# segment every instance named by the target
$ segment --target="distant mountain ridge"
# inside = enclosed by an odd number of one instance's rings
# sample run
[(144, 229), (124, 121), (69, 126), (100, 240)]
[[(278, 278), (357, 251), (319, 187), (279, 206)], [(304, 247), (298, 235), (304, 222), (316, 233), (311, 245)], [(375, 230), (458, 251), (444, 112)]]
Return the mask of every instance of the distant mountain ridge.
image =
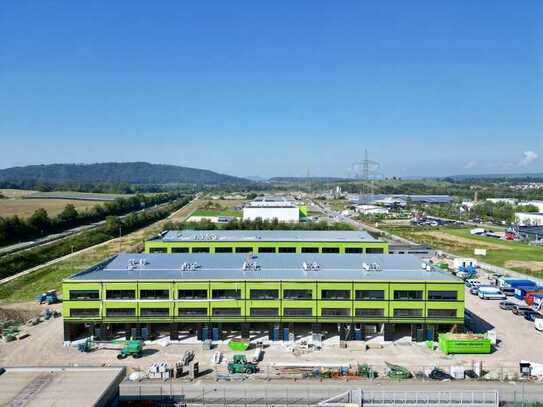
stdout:
[(449, 178), (461, 181), (461, 180), (480, 179), (543, 179), (543, 173), (505, 173), (501, 174), (465, 174), (453, 175), (446, 177), (440, 177), (443, 178)]
[(29, 182), (49, 184), (115, 183), (144, 184), (189, 184), (212, 185), (241, 185), (253, 183), (252, 181), (242, 178), (214, 172), (209, 170), (162, 164), (153, 164), (145, 162), (110, 162), (106, 163), (84, 164), (50, 164), (15, 167), (0, 170), (0, 181), (13, 182)]

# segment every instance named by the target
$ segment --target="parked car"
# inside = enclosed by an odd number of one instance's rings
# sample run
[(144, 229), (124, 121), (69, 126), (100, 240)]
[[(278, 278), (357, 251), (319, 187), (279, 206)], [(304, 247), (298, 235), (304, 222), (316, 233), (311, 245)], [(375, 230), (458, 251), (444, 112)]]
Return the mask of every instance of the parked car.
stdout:
[(540, 319), (543, 318), (543, 315), (536, 311), (531, 310), (533, 311), (531, 312), (525, 312), (524, 314), (524, 318), (529, 321), (534, 322), (535, 322), (536, 319)]
[(477, 287), (481, 285), (481, 282), (475, 279), (466, 279), (465, 282), (466, 287), (471, 288)]
[(520, 316), (525, 316), (523, 315), (527, 312), (533, 312), (533, 309), (529, 307), (525, 306), (517, 305), (516, 306), (512, 308), (513, 315), (514, 314)]
[(505, 287), (501, 289), (502, 292), (505, 296), (510, 297), (515, 295), (515, 289), (513, 288), (505, 288)]
[(516, 306), (516, 304), (510, 301), (501, 301), (499, 304), (499, 306), (501, 309), (510, 311), (511, 310)]
[(506, 298), (506, 297), (498, 288), (491, 286), (479, 286), (477, 292), (478, 290), (478, 296), (482, 299), (498, 299), (502, 300)]
[(477, 287), (472, 287), (471, 289), (470, 287), (470, 291), (469, 289), (470, 294), (474, 295), (478, 295), (478, 292), (479, 288)]
[(543, 331), (543, 318), (536, 318), (534, 322), (534, 328), (539, 331)]

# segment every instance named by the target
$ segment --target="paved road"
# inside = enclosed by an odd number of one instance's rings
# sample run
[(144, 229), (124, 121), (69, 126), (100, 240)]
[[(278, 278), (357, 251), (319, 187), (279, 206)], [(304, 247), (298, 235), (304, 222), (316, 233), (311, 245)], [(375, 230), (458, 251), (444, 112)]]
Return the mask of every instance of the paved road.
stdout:
[(229, 404), (243, 405), (247, 399), (249, 405), (253, 404), (274, 405), (307, 405), (316, 403), (347, 391), (362, 388), (366, 395), (372, 394), (376, 398), (382, 397), (383, 392), (395, 392), (395, 398), (404, 397), (413, 399), (417, 392), (428, 392), (432, 392), (434, 397), (438, 397), (440, 392), (442, 398), (448, 398), (448, 393), (463, 394), (463, 399), (469, 399), (474, 392), (479, 397), (491, 397), (490, 392), (498, 391), (500, 400), (505, 401), (543, 401), (543, 385), (530, 383), (472, 382), (457, 381), (439, 382), (406, 381), (392, 384), (385, 380), (372, 383), (365, 380), (360, 382), (340, 383), (336, 381), (322, 382), (301, 382), (297, 384), (282, 381), (278, 382), (263, 383), (250, 381), (243, 383), (234, 382), (222, 383), (192, 383), (173, 382), (169, 383), (145, 382), (138, 384), (127, 382), (122, 383), (120, 389), (120, 396), (135, 396), (141, 394), (170, 395), (177, 395), (184, 394), (190, 404), (224, 404), (224, 399)]

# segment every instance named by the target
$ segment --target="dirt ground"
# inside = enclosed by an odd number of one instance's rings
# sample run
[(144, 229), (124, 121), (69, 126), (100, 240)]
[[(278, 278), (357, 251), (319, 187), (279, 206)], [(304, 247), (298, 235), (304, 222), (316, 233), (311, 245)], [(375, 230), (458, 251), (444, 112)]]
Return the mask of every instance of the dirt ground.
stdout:
[(491, 243), (481, 242), (466, 238), (452, 235), (444, 232), (434, 231), (428, 231), (423, 232), (416, 232), (421, 235), (426, 235), (433, 238), (441, 240), (445, 242), (449, 242), (459, 244), (470, 247), (475, 246), (489, 249), (498, 250), (503, 250), (504, 248), (503, 246)]
[(527, 269), (534, 272), (543, 271), (543, 261), (526, 261), (514, 260), (510, 260), (505, 263), (505, 267), (508, 268), (522, 268)]
[(23, 218), (31, 216), (36, 210), (41, 208), (45, 209), (50, 217), (53, 217), (59, 214), (64, 209), (67, 204), (73, 204), (78, 211), (87, 209), (95, 206), (101, 202), (97, 201), (87, 201), (63, 199), (34, 199), (15, 198), (11, 199), (0, 199), (0, 216), (5, 217), (16, 215)]

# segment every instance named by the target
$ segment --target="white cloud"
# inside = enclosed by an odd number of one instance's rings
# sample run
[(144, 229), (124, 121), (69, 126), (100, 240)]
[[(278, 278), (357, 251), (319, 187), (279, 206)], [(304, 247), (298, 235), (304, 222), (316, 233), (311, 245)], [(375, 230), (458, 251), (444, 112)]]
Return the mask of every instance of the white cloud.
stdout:
[(479, 164), (477, 160), (471, 160), (467, 162), (464, 167), (466, 169), (471, 169), (475, 167)]
[(526, 167), (532, 164), (532, 163), (538, 159), (538, 154), (533, 151), (526, 151), (523, 153), (524, 157), (519, 161), (517, 165), (520, 167)]

